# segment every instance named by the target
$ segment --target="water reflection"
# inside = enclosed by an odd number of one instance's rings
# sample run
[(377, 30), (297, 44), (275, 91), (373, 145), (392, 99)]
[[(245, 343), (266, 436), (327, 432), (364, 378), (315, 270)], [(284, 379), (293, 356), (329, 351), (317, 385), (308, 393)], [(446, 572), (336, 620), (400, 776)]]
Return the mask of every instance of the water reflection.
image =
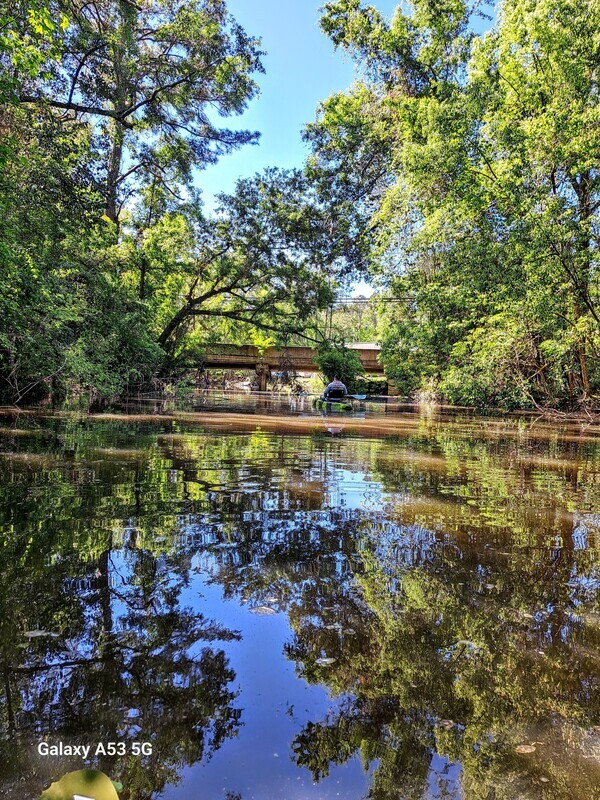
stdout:
[(35, 757), (33, 744), (43, 739), (76, 744), (125, 741), (127, 748), (146, 731), (151, 731), (153, 755), (132, 761), (108, 755), (93, 760), (107, 774), (118, 773), (126, 782), (130, 798), (150, 798), (168, 782), (177, 781), (180, 768), (207, 756), (238, 729), (240, 712), (230, 685), (234, 676), (218, 643), (240, 637), (178, 601), (182, 585), (187, 579), (187, 557), (169, 558), (129, 547), (114, 551), (110, 537), (92, 547), (85, 542), (49, 541), (43, 536), (26, 538), (16, 532), (5, 539), (1, 562), (3, 580), (0, 592), (0, 642), (4, 692), (3, 788), (7, 796), (26, 780), (31, 793), (19, 795), (38, 797), (47, 776), (43, 768), (56, 766)]
[[(598, 553), (600, 494), (600, 434), (593, 429), (411, 415), (396, 420), (340, 422), (306, 420), (252, 421), (212, 414), (210, 419), (181, 415), (98, 418), (76, 415), (5, 415), (0, 421), (0, 572), (0, 654), (3, 675), (0, 794), (33, 798), (60, 773), (82, 766), (79, 760), (39, 758), (35, 746), (41, 738), (74, 742), (151, 739), (153, 755), (92, 757), (90, 763), (124, 784), (124, 800), (191, 799), (201, 781), (207, 796), (349, 798), (594, 798), (600, 794), (600, 617)], [(283, 712), (264, 699), (265, 686), (285, 704)]]

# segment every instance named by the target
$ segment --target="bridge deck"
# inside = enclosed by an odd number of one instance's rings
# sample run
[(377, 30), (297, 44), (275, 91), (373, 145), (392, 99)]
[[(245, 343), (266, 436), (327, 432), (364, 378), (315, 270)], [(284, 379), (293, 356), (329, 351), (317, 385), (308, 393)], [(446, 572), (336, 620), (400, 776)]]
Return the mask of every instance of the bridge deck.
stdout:
[[(309, 347), (296, 346), (284, 348), (269, 347), (261, 353), (256, 346), (248, 345), (232, 345), (218, 344), (210, 347), (205, 354), (204, 366), (215, 368), (236, 369), (244, 368), (256, 369), (257, 365), (265, 365), (271, 370), (277, 371), (284, 367), (293, 369), (298, 372), (315, 372), (319, 370), (315, 361), (316, 349)], [(356, 351), (367, 374), (384, 374), (384, 370), (378, 359), (380, 348), (376, 343), (355, 343), (347, 346)]]

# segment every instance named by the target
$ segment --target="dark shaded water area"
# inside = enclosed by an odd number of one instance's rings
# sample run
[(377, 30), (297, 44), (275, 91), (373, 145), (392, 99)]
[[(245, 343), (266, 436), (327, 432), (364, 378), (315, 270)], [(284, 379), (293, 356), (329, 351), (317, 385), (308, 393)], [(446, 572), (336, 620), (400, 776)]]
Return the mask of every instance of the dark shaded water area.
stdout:
[[(485, 419), (433, 410), (323, 417), (302, 406), (286, 416), (283, 408), (252, 406), (252, 413), (228, 413), (225, 401), (221, 410), (193, 414), (146, 406), (143, 413), (0, 412), (0, 698), (0, 796), (32, 800), (65, 772), (92, 765), (123, 784), (122, 800), (276, 800), (425, 798), (586, 800), (600, 797), (600, 429), (580, 423), (553, 424), (527, 417)], [(38, 743), (93, 746), (89, 756), (40, 756)], [(96, 743), (124, 742), (126, 754), (95, 754)], [(135, 756), (133, 744), (145, 742), (153, 749)]]

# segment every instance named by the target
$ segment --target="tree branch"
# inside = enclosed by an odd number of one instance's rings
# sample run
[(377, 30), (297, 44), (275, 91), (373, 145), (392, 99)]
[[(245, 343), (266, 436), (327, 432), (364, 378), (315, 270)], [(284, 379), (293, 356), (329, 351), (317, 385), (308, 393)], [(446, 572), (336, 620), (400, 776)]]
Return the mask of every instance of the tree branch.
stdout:
[(129, 129), (133, 128), (132, 123), (127, 122), (118, 111), (116, 111), (95, 106), (89, 106), (77, 103), (55, 100), (46, 96), (24, 95), (19, 95), (19, 102), (25, 104), (37, 104), (35, 105), (46, 104), (58, 108), (73, 111), (77, 113), (85, 113), (97, 116), (104, 116), (114, 119), (119, 122), (125, 127)]

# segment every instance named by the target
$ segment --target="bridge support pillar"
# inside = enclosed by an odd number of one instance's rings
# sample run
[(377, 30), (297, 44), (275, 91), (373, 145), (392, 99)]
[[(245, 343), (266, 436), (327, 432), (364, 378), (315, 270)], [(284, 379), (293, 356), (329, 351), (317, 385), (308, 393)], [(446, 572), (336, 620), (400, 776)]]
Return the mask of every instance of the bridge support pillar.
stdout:
[(258, 388), (259, 391), (263, 392), (267, 390), (267, 382), (270, 376), (270, 369), (268, 363), (256, 363), (256, 375), (257, 373), (259, 387)]

